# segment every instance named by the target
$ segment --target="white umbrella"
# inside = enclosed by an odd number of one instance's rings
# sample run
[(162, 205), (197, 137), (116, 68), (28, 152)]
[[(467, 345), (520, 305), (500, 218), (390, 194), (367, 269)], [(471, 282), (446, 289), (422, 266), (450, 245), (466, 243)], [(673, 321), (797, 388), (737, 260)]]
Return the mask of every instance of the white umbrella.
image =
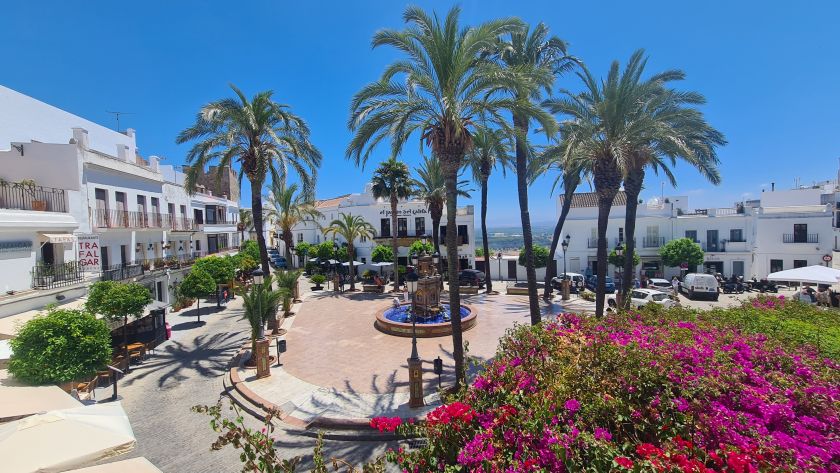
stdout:
[[(364, 265), (364, 263), (357, 261), (353, 261), (353, 265), (355, 266), (359, 266)], [(345, 262), (341, 264), (344, 266), (349, 266), (349, 262)]]
[(0, 455), (3, 471), (23, 472), (59, 472), (88, 465), (101, 460), (126, 453), (135, 446), (136, 441), (128, 419), (119, 402), (112, 402), (54, 411), (29, 417), (0, 426)]
[(835, 284), (840, 283), (840, 270), (820, 265), (803, 267), (771, 273), (767, 276), (767, 280), (798, 282), (822, 284)]

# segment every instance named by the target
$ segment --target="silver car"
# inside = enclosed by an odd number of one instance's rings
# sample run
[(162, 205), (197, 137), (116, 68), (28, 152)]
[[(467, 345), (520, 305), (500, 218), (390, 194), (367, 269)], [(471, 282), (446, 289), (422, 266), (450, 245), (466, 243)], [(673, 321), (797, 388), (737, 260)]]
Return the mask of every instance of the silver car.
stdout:
[[(633, 289), (630, 294), (631, 300), (630, 304), (632, 308), (638, 308), (647, 304), (652, 303), (659, 304), (667, 308), (673, 307), (677, 304), (668, 294), (654, 289)], [(610, 308), (615, 308), (617, 305), (616, 296), (611, 294), (607, 296), (607, 303)]]

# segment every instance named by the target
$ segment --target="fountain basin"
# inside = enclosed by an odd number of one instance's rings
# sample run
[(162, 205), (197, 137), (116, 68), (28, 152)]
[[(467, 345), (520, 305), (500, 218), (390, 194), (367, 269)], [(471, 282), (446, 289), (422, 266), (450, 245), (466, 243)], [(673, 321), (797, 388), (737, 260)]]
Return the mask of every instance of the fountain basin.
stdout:
[[(397, 336), (412, 337), (412, 324), (410, 319), (406, 319), (407, 311), (411, 308), (411, 303), (402, 303), (399, 309), (389, 306), (377, 312), (376, 316), (375, 327), (384, 333)], [(418, 338), (425, 338), (452, 335), (452, 325), (450, 321), (444, 321), (442, 315), (426, 318), (418, 318), (416, 325), (416, 334)], [(460, 308), (462, 332), (472, 328), (477, 323), (477, 312), (473, 307), (462, 304)], [(442, 304), (448, 313), (449, 304)]]

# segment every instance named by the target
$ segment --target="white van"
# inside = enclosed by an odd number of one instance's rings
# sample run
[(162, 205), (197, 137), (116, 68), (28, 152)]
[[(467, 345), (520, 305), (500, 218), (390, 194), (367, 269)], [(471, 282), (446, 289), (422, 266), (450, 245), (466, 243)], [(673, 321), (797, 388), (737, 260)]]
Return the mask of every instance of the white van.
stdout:
[(684, 278), (680, 285), (680, 290), (687, 295), (688, 298), (693, 300), (700, 297), (707, 297), (717, 302), (719, 296), (718, 289), (719, 285), (717, 280), (713, 275), (697, 273), (689, 273)]

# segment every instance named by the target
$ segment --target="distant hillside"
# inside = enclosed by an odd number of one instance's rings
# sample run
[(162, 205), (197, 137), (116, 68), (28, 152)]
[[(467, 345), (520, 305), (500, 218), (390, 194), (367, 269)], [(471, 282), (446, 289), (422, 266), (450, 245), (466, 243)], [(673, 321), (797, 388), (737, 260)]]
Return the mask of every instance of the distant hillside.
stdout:
[[(488, 227), (488, 242), (491, 250), (502, 251), (518, 250), (524, 246), (521, 227)], [(535, 245), (539, 245), (547, 247), (550, 245), (553, 231), (553, 227), (546, 225), (532, 225), (533, 241)], [(476, 227), (477, 238), (475, 247), (479, 248), (483, 246), (483, 240), (480, 234), (480, 227)]]

